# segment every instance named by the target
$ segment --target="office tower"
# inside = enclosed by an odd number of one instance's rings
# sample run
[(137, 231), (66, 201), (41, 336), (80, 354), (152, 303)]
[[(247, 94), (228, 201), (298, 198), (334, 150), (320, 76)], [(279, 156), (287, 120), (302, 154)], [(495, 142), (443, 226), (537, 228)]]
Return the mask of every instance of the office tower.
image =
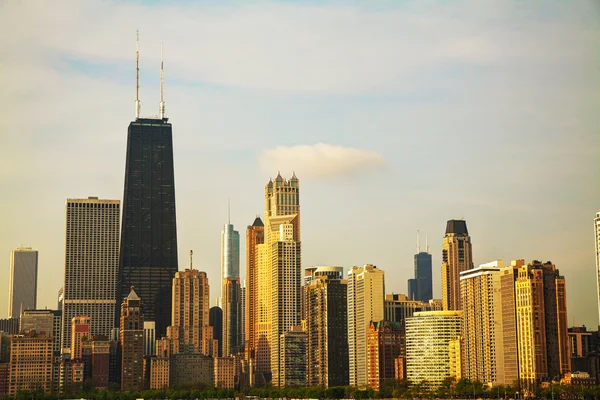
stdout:
[(406, 318), (413, 316), (414, 312), (429, 311), (434, 311), (429, 303), (416, 300), (409, 300), (405, 294), (386, 294), (384, 304), (384, 319), (388, 321), (398, 322), (404, 328)]
[(73, 317), (71, 323), (71, 344), (70, 349), (71, 359), (76, 360), (82, 360), (82, 346), (84, 341), (92, 340), (91, 333), (91, 324), (90, 317), (86, 316), (79, 316), (77, 317)]
[(61, 321), (62, 315), (61, 311), (55, 310), (25, 310), (21, 316), (20, 321), (20, 326), (19, 331), (22, 332), (33, 330), (39, 333), (45, 332), (47, 336), (53, 337), (54, 341), (54, 350), (55, 354), (60, 354)]
[(170, 329), (175, 332), (176, 337), (179, 341), (179, 351), (190, 353), (202, 353), (207, 354), (206, 351), (208, 345), (207, 340), (212, 341), (212, 337), (206, 337), (206, 332), (209, 326), (210, 290), (207, 276), (205, 272), (193, 269), (185, 269), (187, 270), (177, 272), (172, 282), (173, 300), (173, 306), (172, 325)]
[(367, 379), (369, 388), (379, 391), (382, 386), (385, 382), (394, 380), (396, 372), (395, 364), (397, 357), (406, 357), (405, 340), (405, 331), (399, 322), (384, 321), (371, 321), (366, 337), (367, 341)]
[(553, 379), (570, 370), (570, 358), (568, 352), (568, 340), (565, 280), (551, 262), (542, 263), (534, 259), (530, 264), (519, 267), (517, 279), (515, 283), (518, 344), (519, 371), (521, 384), (528, 389), (532, 389), (534, 384), (545, 378)]
[(143, 329), (144, 317), (142, 311), (143, 307), (142, 300), (138, 296), (132, 287), (129, 294), (124, 300), (121, 306), (120, 319), (120, 338), (122, 358), (121, 369), (121, 391), (141, 390), (143, 387), (144, 375), (143, 367), (144, 347)]
[(408, 298), (411, 300), (416, 300), (426, 302), (433, 298), (432, 266), (432, 258), (429, 252), (429, 246), (427, 242), (425, 251), (421, 251), (419, 238), (419, 234), (417, 231), (417, 254), (414, 255), (414, 279), (408, 279)]
[(29, 331), (21, 334), (12, 336), (10, 344), (10, 353), (8, 385), (8, 393), (10, 397), (15, 397), (18, 391), (35, 391), (40, 390), (45, 393), (49, 393), (52, 387), (53, 369), (53, 339), (51, 335)]
[(414, 384), (425, 382), (426, 386), (432, 389), (439, 387), (445, 379), (450, 376), (450, 342), (458, 338), (461, 332), (462, 311), (456, 310), (446, 311), (417, 312), (406, 320), (406, 356), (407, 380)]
[[(224, 281), (227, 278), (240, 278), (239, 253), (239, 231), (234, 230), (234, 226), (229, 222), (225, 224), (224, 229), (221, 233), (221, 277)], [(223, 291), (220, 296), (223, 296)]]
[[(118, 297), (122, 299), (128, 295), (131, 286), (135, 287), (136, 291), (144, 302), (144, 320), (156, 321), (156, 332), (158, 336), (165, 334), (167, 326), (171, 325), (171, 300), (172, 280), (178, 270), (175, 189), (173, 159), (172, 127), (165, 115), (165, 109), (163, 83), (163, 64), (161, 51), (161, 97), (159, 118), (140, 118), (140, 112), (138, 90), (136, 94), (136, 120), (130, 123), (128, 130), (123, 205), (123, 219), (122, 223)], [(139, 68), (136, 67), (136, 83), (139, 90)], [(136, 51), (136, 66), (139, 59), (139, 51)], [(115, 320), (119, 321), (118, 308)]]
[(594, 221), (595, 243), (596, 264), (597, 280), (598, 301), (599, 315), (600, 313), (600, 212), (597, 212)]
[(61, 348), (71, 348), (71, 323), (73, 318), (79, 316), (89, 316), (91, 320), (91, 335), (109, 335), (113, 327), (116, 298), (116, 286), (118, 271), (120, 202), (116, 200), (103, 200), (93, 196), (86, 199), (67, 199), (66, 210), (65, 272), (63, 290), (63, 312)]
[(443, 239), (442, 250), (442, 297), (444, 310), (461, 310), (459, 277), (460, 272), (473, 268), (471, 242), (467, 228), (466, 221), (462, 220), (449, 220), (447, 223), (446, 232)]
[(223, 313), (221, 308), (217, 306), (209, 308), (209, 324), (213, 330), (213, 338), (218, 341), (218, 356), (221, 357), (223, 353), (222, 351), (223, 333), (222, 325), (223, 319)]
[(100, 340), (95, 338), (91, 343), (92, 351), (92, 366), (91, 370), (92, 374), (92, 381), (95, 388), (105, 389), (108, 387), (110, 374), (110, 363), (111, 343), (107, 340)]
[(463, 357), (462, 376), (471, 380), (494, 386), (514, 383), (505, 381), (504, 370), (504, 360), (502, 314), (502, 301), (500, 287), (500, 270), (504, 267), (504, 263), (501, 259), (460, 273), (460, 283), (461, 303), (463, 307), (462, 346), (461, 350)]
[(38, 252), (30, 247), (21, 247), (11, 251), (9, 290), (8, 305), (9, 306), (8, 313), (8, 318), (18, 318), (22, 310), (36, 309), (37, 289), (38, 261)]
[(504, 364), (503, 369), (505, 382), (511, 385), (515, 385), (519, 378), (518, 342), (515, 283), (517, 279), (519, 269), (525, 264), (523, 259), (511, 261), (511, 265), (501, 269), (500, 283), (502, 335)]
[(240, 284), (240, 278), (228, 277), (223, 280), (223, 295), (222, 299), (223, 309), (223, 355), (227, 357), (237, 354), (242, 350), (241, 318), (240, 307), (241, 303)]
[(362, 267), (352, 267), (348, 272), (348, 282), (347, 293), (349, 360), (349, 376), (350, 386), (365, 388), (367, 384), (367, 371), (366, 334), (371, 321), (379, 321), (384, 319), (384, 272), (375, 266), (369, 264)]
[(281, 334), (280, 343), (280, 360), (279, 364), (280, 372), (279, 385), (282, 387), (306, 387), (306, 354), (307, 334), (300, 326), (296, 326)]
[(257, 246), (257, 257), (260, 264), (258, 270), (259, 334), (256, 359), (257, 372), (261, 371), (265, 377), (269, 379), (265, 358), (270, 356), (270, 370), (274, 386), (280, 386), (280, 343), (281, 335), (300, 324), (301, 247), (300, 230), (299, 179), (294, 175), (287, 181), (279, 173), (274, 181), (270, 180), (265, 187), (265, 244)]
[(307, 386), (319, 386), (323, 388), (348, 385), (349, 371), (349, 362), (347, 332), (347, 283), (343, 278), (343, 267), (314, 267), (304, 270), (311, 276), (311, 280), (307, 282), (303, 288), (303, 318), (306, 322), (307, 341), (306, 364)]

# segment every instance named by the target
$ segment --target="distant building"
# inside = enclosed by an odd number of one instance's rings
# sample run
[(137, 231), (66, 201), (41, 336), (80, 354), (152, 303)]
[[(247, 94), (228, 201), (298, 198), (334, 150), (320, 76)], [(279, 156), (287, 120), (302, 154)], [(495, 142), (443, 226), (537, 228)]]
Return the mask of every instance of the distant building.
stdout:
[(51, 335), (29, 331), (22, 334), (11, 336), (10, 351), (8, 385), (8, 393), (10, 397), (15, 397), (18, 391), (33, 391), (40, 390), (45, 393), (49, 393), (52, 387), (53, 371), (53, 353), (54, 343)]
[(413, 316), (415, 312), (430, 311), (434, 311), (431, 307), (430, 303), (416, 300), (409, 300), (407, 296), (403, 294), (386, 294), (384, 304), (384, 320), (397, 322), (404, 326), (406, 318)]
[(460, 276), (460, 272), (473, 268), (471, 239), (467, 229), (466, 221), (462, 220), (448, 220), (445, 235), (443, 239), (442, 250), (442, 297), (444, 310), (461, 310), (460, 298), (460, 285), (459, 280)]
[(500, 270), (500, 288), (501, 304), (502, 324), (503, 366), (504, 380), (513, 385), (518, 382), (519, 376), (518, 339), (516, 304), (516, 292), (515, 285), (520, 267), (524, 265), (524, 260), (520, 259), (511, 261), (511, 265)]
[(405, 339), (405, 332), (403, 327), (397, 322), (383, 321), (371, 322), (366, 336), (367, 342), (367, 371), (368, 387), (378, 391), (386, 381), (394, 381), (396, 374), (396, 360), (397, 358), (406, 356)]
[(156, 354), (156, 348), (155, 350), (156, 340), (156, 336), (155, 321), (144, 321), (144, 356), (151, 356)]
[(48, 335), (54, 337), (54, 349), (55, 355), (61, 354), (60, 353), (61, 319), (63, 314), (58, 310), (27, 310), (23, 312), (19, 322), (20, 326), (19, 331), (23, 332), (26, 331), (33, 330), (37, 332), (44, 332)]
[(120, 340), (122, 352), (121, 375), (121, 390), (126, 391), (139, 390), (143, 389), (144, 375), (143, 367), (144, 349), (143, 327), (144, 319), (142, 312), (142, 301), (137, 295), (132, 287), (129, 295), (124, 300), (121, 307), (120, 318)]
[(234, 357), (216, 357), (214, 360), (214, 383), (216, 387), (221, 388), (233, 389), (235, 386), (235, 361), (236, 361)]
[(38, 251), (34, 250), (30, 247), (22, 247), (11, 251), (10, 274), (8, 304), (8, 318), (19, 318), (21, 311), (32, 309), (36, 309), (37, 297), (38, 259)]
[(58, 363), (59, 373), (59, 380), (58, 387), (59, 393), (72, 393), (78, 390), (84, 379), (84, 373), (85, 369), (84, 362), (79, 360), (63, 360)]
[(408, 284), (408, 299), (426, 302), (433, 298), (432, 264), (432, 257), (429, 251), (429, 247), (427, 244), (425, 251), (421, 251), (419, 243), (419, 237), (417, 237), (417, 254), (414, 255), (414, 279), (409, 279)]
[(257, 333), (258, 318), (257, 314), (258, 306), (258, 250), (257, 245), (264, 244), (264, 224), (258, 215), (252, 225), (247, 226), (246, 235), (246, 304), (245, 309), (246, 313), (245, 322), (246, 322), (245, 329), (246, 351), (250, 359), (255, 359), (255, 351), (257, 344)]
[(406, 320), (406, 351), (407, 357), (406, 364), (408, 381), (413, 384), (425, 383), (430, 388), (437, 388), (446, 378), (450, 377), (450, 342), (458, 338), (461, 333), (462, 311), (453, 310), (449, 311), (441, 311), (419, 312)]
[(106, 340), (100, 340), (94, 339), (91, 343), (92, 354), (91, 371), (93, 386), (100, 389), (107, 389), (110, 381), (110, 367), (111, 345), (110, 341)]
[(219, 306), (214, 306), (209, 309), (209, 324), (213, 329), (213, 337), (218, 343), (218, 356), (221, 357), (223, 353), (222, 348), (223, 336), (222, 338), (223, 331), (222, 327), (223, 315), (222, 310)]
[(210, 386), (214, 385), (213, 377), (214, 373), (214, 362), (213, 358), (207, 356), (199, 353), (178, 353), (173, 356), (171, 362), (171, 386), (186, 384), (204, 383)]
[(87, 341), (91, 340), (91, 321), (90, 317), (86, 316), (78, 316), (72, 318), (71, 327), (71, 349), (70, 353), (73, 360), (82, 360), (82, 349), (83, 341)]
[(223, 279), (223, 295), (222, 299), (223, 311), (223, 355), (227, 357), (233, 355), (239, 354), (243, 349), (242, 337), (241, 304), (241, 290), (239, 277), (228, 277)]
[(280, 363), (280, 374), (279, 381), (281, 387), (306, 387), (306, 347), (307, 337), (306, 332), (302, 330), (300, 326), (296, 326), (289, 331), (282, 334), (280, 340)]
[(16, 317), (12, 318), (0, 319), (0, 332), (4, 332), (8, 334), (15, 334), (19, 333), (19, 317)]

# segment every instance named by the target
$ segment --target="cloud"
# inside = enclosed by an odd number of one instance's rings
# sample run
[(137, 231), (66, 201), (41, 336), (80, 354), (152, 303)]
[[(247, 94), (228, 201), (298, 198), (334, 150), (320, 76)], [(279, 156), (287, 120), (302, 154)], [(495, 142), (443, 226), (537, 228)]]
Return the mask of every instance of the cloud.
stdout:
[(363, 173), (383, 168), (387, 165), (385, 159), (377, 152), (348, 147), (338, 146), (322, 143), (311, 145), (281, 146), (263, 150), (259, 157), (261, 168), (266, 172), (271, 173), (276, 170), (294, 171), (306, 178), (324, 178), (334, 176), (339, 176), (354, 173)]

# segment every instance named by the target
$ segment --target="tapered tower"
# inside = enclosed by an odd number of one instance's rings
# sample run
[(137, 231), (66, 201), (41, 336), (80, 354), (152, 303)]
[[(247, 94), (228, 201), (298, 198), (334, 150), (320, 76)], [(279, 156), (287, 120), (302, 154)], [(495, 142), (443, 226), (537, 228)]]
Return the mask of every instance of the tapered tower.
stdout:
[(471, 240), (467, 228), (466, 221), (462, 220), (448, 220), (445, 235), (443, 239), (442, 250), (442, 298), (444, 310), (461, 310), (460, 283), (460, 272), (473, 268), (472, 257)]

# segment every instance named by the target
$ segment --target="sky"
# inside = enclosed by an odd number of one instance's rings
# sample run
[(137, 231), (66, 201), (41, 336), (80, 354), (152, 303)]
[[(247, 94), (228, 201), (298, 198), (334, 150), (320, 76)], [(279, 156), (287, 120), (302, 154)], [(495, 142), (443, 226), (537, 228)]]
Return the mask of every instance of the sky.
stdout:
[[(302, 267), (317, 265), (351, 266), (372, 263), (385, 271), (386, 293), (407, 293), (407, 279), (412, 278), (417, 229), (424, 249), (426, 234), (434, 262), (434, 296), (441, 298), (441, 244), (447, 219), (465, 218), (472, 240), (475, 266), (497, 259), (551, 260), (566, 278), (569, 325), (598, 326), (593, 219), (600, 206), (600, 6), (595, 1), (279, 1), (122, 2), (108, 1), (0, 1), (0, 97), (0, 251), (0, 286), (8, 289), (10, 250), (22, 245), (39, 249), (38, 308), (53, 308), (64, 277), (65, 199), (91, 196), (122, 201), (127, 127), (134, 118), (136, 29), (140, 37), (140, 93), (142, 117), (158, 115), (160, 47), (164, 43), (166, 112), (173, 126), (179, 269), (188, 267), (188, 250), (194, 249), (194, 267), (208, 272), (212, 301), (219, 295), (220, 232), (227, 221), (227, 201), (231, 200), (231, 220), (243, 239), (247, 225), (264, 212), (264, 185), (280, 171), (288, 179), (294, 171), (301, 181)], [(8, 315), (7, 292), (0, 289), (0, 318)]]

